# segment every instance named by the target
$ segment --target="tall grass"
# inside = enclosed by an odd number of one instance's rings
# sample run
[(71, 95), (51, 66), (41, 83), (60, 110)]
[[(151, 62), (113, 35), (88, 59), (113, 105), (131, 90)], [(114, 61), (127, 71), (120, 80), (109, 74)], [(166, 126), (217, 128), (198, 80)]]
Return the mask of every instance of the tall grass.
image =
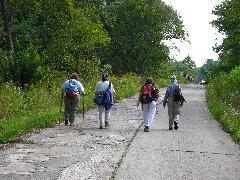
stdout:
[(235, 142), (240, 143), (240, 67), (237, 67), (233, 70), (232, 70), (230, 74), (225, 74), (223, 73), (211, 79), (208, 85), (207, 90), (207, 95), (208, 105), (214, 117), (219, 120), (226, 132), (230, 133), (230, 134)]

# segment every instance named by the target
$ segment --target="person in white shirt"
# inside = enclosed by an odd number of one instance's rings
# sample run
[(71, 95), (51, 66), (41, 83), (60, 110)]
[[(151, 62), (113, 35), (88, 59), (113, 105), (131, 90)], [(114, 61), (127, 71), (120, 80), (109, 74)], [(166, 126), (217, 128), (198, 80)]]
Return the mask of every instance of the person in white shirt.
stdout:
[(65, 109), (64, 110), (65, 121), (65, 125), (68, 125), (68, 121), (70, 122), (70, 126), (72, 126), (74, 125), (75, 115), (77, 108), (78, 106), (79, 108), (80, 94), (81, 92), (84, 93), (84, 89), (83, 85), (79, 82), (79, 76), (77, 73), (73, 73), (70, 77), (70, 79), (65, 81), (65, 82), (62, 86), (62, 91), (61, 100), (64, 100)]

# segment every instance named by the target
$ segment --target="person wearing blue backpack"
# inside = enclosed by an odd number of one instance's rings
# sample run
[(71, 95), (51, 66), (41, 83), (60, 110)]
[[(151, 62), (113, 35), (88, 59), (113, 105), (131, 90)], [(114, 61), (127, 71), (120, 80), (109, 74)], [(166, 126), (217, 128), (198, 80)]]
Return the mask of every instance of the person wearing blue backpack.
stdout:
[(61, 100), (64, 100), (65, 110), (64, 108), (64, 113), (65, 125), (68, 125), (68, 122), (70, 122), (70, 126), (72, 126), (74, 125), (75, 115), (76, 111), (79, 106), (80, 97), (80, 93), (81, 93), (85, 94), (83, 85), (79, 81), (79, 75), (76, 73), (72, 73), (69, 80), (66, 80), (64, 84), (62, 86), (62, 91)]
[[(109, 124), (110, 110), (113, 104), (113, 98), (112, 94), (116, 93), (115, 92), (113, 85), (108, 79), (109, 76), (108, 73), (102, 73), (102, 80), (97, 82), (94, 92), (95, 93), (95, 97), (94, 102), (98, 105), (99, 119), (100, 124), (99, 129), (103, 129), (103, 123), (107, 129), (108, 126), (109, 128)], [(105, 111), (105, 119), (103, 122), (103, 114)], [(103, 100), (101, 103), (101, 97), (104, 96)], [(98, 102), (96, 101), (97, 97), (99, 97)]]

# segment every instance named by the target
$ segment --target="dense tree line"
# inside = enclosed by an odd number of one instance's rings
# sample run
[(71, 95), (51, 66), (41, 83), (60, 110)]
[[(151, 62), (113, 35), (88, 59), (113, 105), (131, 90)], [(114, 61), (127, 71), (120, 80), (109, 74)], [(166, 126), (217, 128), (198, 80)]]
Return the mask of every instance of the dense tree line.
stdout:
[(162, 42), (173, 38), (185, 40), (187, 35), (180, 16), (176, 10), (171, 6), (165, 4), (162, 0), (97, 0), (93, 1), (89, 0), (80, 1), (76, 0), (66, 0), (62, 1), (56, 0), (1, 0), (0, 37), (0, 68), (1, 80), (6, 81), (11, 80), (18, 83), (22, 86), (27, 83), (31, 82), (35, 82), (43, 78), (48, 78), (57, 72), (64, 72), (69, 73), (74, 71), (79, 73), (83, 77), (93, 78), (105, 65), (110, 66), (113, 73), (119, 75), (131, 72), (141, 75), (153, 74), (158, 75), (165, 72), (170, 63), (169, 52), (169, 48)]
[(240, 5), (240, 1), (238, 0), (225, 0), (220, 4), (216, 6), (212, 13), (217, 16), (217, 18), (211, 22), (213, 26), (214, 27), (223, 35), (223, 39), (222, 43), (214, 45), (214, 49), (218, 54), (219, 52), (219, 60), (215, 62), (211, 60), (207, 60), (202, 69), (205, 73), (206, 75), (209, 71), (210, 74), (217, 74), (221, 72), (225, 72), (228, 73), (234, 68), (240, 65), (240, 10), (239, 12)]

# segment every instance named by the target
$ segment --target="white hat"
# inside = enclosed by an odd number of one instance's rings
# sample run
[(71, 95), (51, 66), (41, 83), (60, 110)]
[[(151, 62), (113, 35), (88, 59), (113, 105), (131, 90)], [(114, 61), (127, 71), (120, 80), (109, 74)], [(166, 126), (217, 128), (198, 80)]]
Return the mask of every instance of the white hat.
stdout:
[(171, 82), (177, 82), (176, 76), (174, 74), (171, 78)]

